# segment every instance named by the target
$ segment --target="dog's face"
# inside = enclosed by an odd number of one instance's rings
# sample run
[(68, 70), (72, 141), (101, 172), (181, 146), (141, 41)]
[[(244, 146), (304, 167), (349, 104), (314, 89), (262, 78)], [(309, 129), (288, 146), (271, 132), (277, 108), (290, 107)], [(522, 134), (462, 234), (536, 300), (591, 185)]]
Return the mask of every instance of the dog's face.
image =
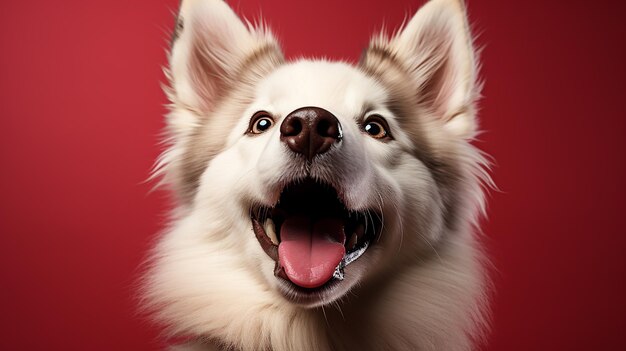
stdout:
[(246, 257), (254, 257), (266, 283), (290, 301), (306, 305), (328, 303), (343, 295), (362, 278), (364, 272), (373, 270), (378, 260), (376, 250), (385, 246), (400, 249), (399, 220), (396, 210), (405, 210), (398, 200), (409, 185), (399, 174), (405, 174), (422, 180), (411, 186), (422, 203), (429, 208), (436, 204), (425, 195), (434, 184), (426, 169), (409, 154), (410, 143), (397, 118), (388, 108), (389, 92), (379, 83), (356, 68), (340, 63), (302, 61), (281, 66), (258, 83), (253, 95), (253, 99), (239, 117), (227, 141), (228, 147), (211, 162), (205, 178), (210, 184), (205, 187), (201, 182), (199, 196), (210, 198), (216, 187), (230, 190), (230, 200), (239, 201), (237, 209), (248, 229), (232, 235), (241, 235), (241, 254)]
[[(184, 261), (182, 251), (201, 252), (171, 272), (193, 266), (193, 279), (176, 278), (177, 284), (219, 285), (230, 284), (245, 286), (239, 279), (251, 279), (258, 295), (274, 296), (290, 304), (311, 307), (332, 303), (373, 279), (400, 270), (404, 262), (426, 252), (467, 220), (463, 207), (467, 199), (481, 191), (463, 181), (474, 177), (480, 157), (468, 143), (475, 133), (473, 106), (476, 95), (474, 58), (462, 3), (451, 0), (430, 1), (393, 39), (375, 38), (358, 65), (308, 60), (286, 63), (274, 38), (266, 31), (247, 28), (221, 0), (183, 2), (170, 66), (172, 112), (169, 117), (172, 146), (163, 156), (163, 171), (181, 197), (180, 224), (160, 248), (160, 254)], [(229, 271), (237, 272), (230, 281), (215, 281), (216, 276), (227, 277)], [(220, 288), (213, 286), (203, 293), (216, 295)], [(237, 292), (237, 286), (222, 289), (222, 294)]]

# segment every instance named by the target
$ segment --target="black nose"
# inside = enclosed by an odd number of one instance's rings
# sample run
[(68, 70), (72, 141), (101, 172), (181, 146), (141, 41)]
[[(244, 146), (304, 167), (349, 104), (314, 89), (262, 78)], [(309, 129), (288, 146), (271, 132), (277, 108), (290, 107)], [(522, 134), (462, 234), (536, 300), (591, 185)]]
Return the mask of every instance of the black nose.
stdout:
[(333, 144), (341, 140), (342, 134), (340, 123), (334, 115), (328, 111), (317, 107), (305, 107), (296, 110), (289, 114), (284, 120), (280, 127), (281, 139), (295, 153), (303, 154), (310, 162), (316, 155), (326, 153)]

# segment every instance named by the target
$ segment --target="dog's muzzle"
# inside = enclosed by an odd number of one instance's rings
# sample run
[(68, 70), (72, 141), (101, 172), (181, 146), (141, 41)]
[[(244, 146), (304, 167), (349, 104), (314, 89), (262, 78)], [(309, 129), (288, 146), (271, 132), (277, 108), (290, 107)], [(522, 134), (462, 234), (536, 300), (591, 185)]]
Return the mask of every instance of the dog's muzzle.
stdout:
[[(297, 301), (304, 296), (320, 296), (319, 293), (344, 280), (344, 269), (353, 262), (363, 255), (382, 229), (382, 215), (377, 210), (366, 208), (353, 209), (346, 205), (344, 189), (308, 174), (303, 177), (296, 177), (281, 186), (278, 202), (271, 206), (252, 206), (251, 211), (252, 229), (263, 250), (275, 261), (274, 275), (284, 284), (288, 284), (289, 298)], [(334, 162), (332, 158), (319, 158), (341, 147), (343, 133), (339, 121), (330, 111), (317, 107), (303, 107), (292, 112), (286, 116), (280, 127), (280, 139), (296, 158), (305, 158), (309, 163), (318, 162)], [(301, 165), (301, 160), (295, 160), (297, 165)], [(297, 291), (299, 298), (294, 297)]]

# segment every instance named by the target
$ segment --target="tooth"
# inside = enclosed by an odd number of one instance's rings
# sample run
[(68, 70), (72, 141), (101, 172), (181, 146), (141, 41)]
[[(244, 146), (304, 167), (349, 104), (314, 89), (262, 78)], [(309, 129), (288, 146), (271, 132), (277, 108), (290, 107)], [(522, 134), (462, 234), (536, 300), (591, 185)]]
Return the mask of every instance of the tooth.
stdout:
[(355, 247), (357, 243), (358, 239), (357, 234), (355, 233), (353, 233), (348, 242), (346, 246), (349, 249), (351, 249)]
[(268, 218), (265, 223), (264, 227), (266, 234), (271, 241), (276, 245), (278, 245), (279, 244), (275, 230), (275, 226), (273, 221), (271, 220), (273, 219)]
[(344, 274), (343, 265), (340, 263), (336, 268), (333, 275), (334, 278), (341, 281), (342, 280), (344, 279)]
[(355, 233), (358, 238), (358, 240), (361, 240), (363, 237), (365, 233), (365, 227), (363, 223), (359, 223), (356, 228), (355, 231)]

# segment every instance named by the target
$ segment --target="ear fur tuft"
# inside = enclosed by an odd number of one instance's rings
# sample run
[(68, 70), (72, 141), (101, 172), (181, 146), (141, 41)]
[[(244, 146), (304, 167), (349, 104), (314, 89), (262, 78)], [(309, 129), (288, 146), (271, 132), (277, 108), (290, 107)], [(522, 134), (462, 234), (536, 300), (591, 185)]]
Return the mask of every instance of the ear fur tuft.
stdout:
[(251, 56), (258, 55), (258, 51), (267, 51), (268, 46), (278, 61), (282, 61), (282, 53), (274, 36), (262, 25), (255, 29), (250, 23), (244, 24), (229, 6), (222, 0), (184, 0), (181, 5), (175, 39), (170, 55), (170, 85), (173, 91), (172, 102), (202, 114), (212, 111), (219, 99), (223, 97), (237, 79), (238, 74), (242, 67)]
[[(403, 28), (389, 40), (383, 35), (374, 36), (362, 62), (362, 66), (369, 61), (378, 62), (385, 59), (392, 60), (407, 74), (419, 105), (429, 111), (443, 121), (446, 129), (453, 134), (465, 139), (470, 139), (475, 136), (477, 127), (475, 116), (475, 101), (479, 95), (480, 85), (476, 83), (477, 67), (473, 45), (463, 1), (457, 0), (431, 0), (423, 6)], [(376, 59), (367, 56), (378, 56)]]

